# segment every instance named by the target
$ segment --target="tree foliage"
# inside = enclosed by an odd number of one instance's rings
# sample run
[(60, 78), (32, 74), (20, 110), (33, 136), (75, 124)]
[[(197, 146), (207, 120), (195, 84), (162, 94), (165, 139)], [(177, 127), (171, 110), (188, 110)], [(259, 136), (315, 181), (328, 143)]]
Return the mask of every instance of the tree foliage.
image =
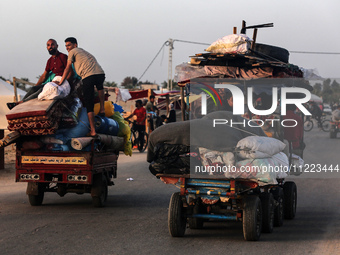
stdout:
[[(179, 84), (173, 80), (172, 81), (172, 90), (178, 90), (181, 88), (177, 85)], [(161, 85), (163, 88), (167, 88), (168, 86), (168, 81), (165, 81), (161, 83)], [(171, 89), (169, 84), (169, 90)]]
[(113, 82), (105, 81), (103, 85), (103, 86), (108, 87), (117, 87), (118, 86), (116, 82)]
[(138, 83), (138, 79), (135, 77), (131, 77), (127, 76), (129, 77), (125, 77), (121, 84), (121, 86), (127, 89), (132, 89), (136, 88), (139, 83)]
[(318, 96), (322, 97), (324, 102), (330, 104), (339, 103), (340, 99), (340, 84), (335, 80), (328, 79), (324, 80), (322, 84), (320, 83), (316, 83), (313, 88), (313, 93), (317, 95)]

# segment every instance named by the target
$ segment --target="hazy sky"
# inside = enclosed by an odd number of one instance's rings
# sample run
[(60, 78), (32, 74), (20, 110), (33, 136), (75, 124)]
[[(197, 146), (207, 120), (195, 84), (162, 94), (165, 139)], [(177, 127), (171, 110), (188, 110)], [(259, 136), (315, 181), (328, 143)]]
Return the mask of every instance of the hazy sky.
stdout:
[[(256, 0), (238, 1), (216, 0), (175, 0), (171, 1), (153, 0), (123, 0), (59, 0), (54, 1), (40, 0), (0, 0), (0, 58), (1, 64), (0, 75), (6, 78), (19, 77), (26, 77), (33, 82), (37, 82), (37, 76), (42, 74), (49, 56), (46, 47), (46, 41), (50, 38), (56, 39), (61, 52), (67, 53), (63, 42), (66, 37), (72, 36), (78, 38), (78, 46), (93, 54), (105, 71), (107, 81), (116, 81), (119, 85), (126, 76), (134, 76), (139, 78), (161, 47), (168, 38), (206, 43), (211, 43), (219, 38), (232, 33), (232, 28), (236, 26), (239, 32), (243, 19), (250, 25), (274, 23), (274, 27), (258, 30), (257, 42), (283, 47), (291, 51), (340, 52), (340, 34), (339, 30), (340, 18), (340, 0), (306, 0)], [(321, 76), (335, 78), (339, 77), (340, 63), (340, 55), (319, 55), (290, 53), (290, 62), (305, 68), (316, 68)], [(166, 46), (141, 80), (160, 83), (167, 79), (168, 71), (168, 47)], [(175, 42), (173, 54), (173, 72), (176, 65), (189, 61), (189, 56), (203, 52), (207, 46)], [(248, 36), (252, 37), (252, 31), (248, 31)]]

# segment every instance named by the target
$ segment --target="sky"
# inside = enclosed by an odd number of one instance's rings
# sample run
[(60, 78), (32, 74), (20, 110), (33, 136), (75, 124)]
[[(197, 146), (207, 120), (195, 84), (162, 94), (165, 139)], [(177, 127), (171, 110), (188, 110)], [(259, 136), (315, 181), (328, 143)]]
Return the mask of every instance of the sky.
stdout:
[[(132, 76), (160, 84), (168, 78), (168, 61), (169, 49), (166, 45), (142, 78), (141, 76), (163, 45), (169, 38), (173, 39), (205, 43), (211, 43), (224, 36), (232, 34), (234, 26), (240, 31), (243, 19), (250, 25), (274, 23), (274, 27), (259, 29), (256, 42), (282, 47), (290, 51), (332, 52), (340, 53), (340, 33), (337, 27), (340, 23), (340, 1), (336, 0), (311, 1), (307, 0), (288, 0), (284, 1), (272, 0), (241, 0), (237, 1), (215, 0), (175, 0), (171, 1), (153, 0), (96, 0), (57, 0), (53, 1), (39, 0), (0, 0), (0, 64), (0, 76), (10, 80), (14, 77), (27, 78), (32, 82), (37, 82), (37, 77), (43, 73), (49, 55), (46, 49), (46, 43), (49, 38), (57, 39), (60, 51), (67, 54), (64, 41), (68, 36), (77, 37), (78, 46), (93, 54), (106, 73), (106, 81), (121, 83), (125, 77)], [(340, 62), (340, 54), (303, 54), (291, 53), (289, 62), (307, 69), (316, 69), (319, 75), (325, 78), (339, 78)], [(189, 61), (191, 56), (197, 53), (202, 53), (209, 46), (179, 42), (174, 42), (172, 74), (176, 65)], [(247, 36), (252, 37), (252, 31), (247, 31)]]

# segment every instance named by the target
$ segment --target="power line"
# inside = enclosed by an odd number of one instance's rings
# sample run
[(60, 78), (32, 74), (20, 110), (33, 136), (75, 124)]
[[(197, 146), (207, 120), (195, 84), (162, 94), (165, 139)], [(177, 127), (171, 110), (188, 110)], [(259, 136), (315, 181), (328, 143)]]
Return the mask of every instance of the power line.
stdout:
[[(305, 54), (309, 54), (330, 55), (340, 55), (340, 52), (319, 52), (301, 51), (289, 51), (289, 53)], [(165, 46), (170, 46), (170, 42), (169, 41), (165, 41), (167, 42), (164, 42), (160, 49), (150, 63), (138, 80), (137, 82), (139, 82), (144, 75), (153, 63), (160, 53), (164, 47)], [(182, 40), (178, 39), (174, 39), (171, 46), (172, 48), (174, 41), (180, 42), (193, 44), (204, 45), (210, 45), (212, 44), (190, 41)]]
[(172, 40), (175, 42), (176, 41), (186, 43), (196, 44), (205, 45), (209, 45), (211, 44), (198, 42), (188, 41), (176, 39)]
[(154, 61), (160, 53), (161, 52), (163, 48), (166, 44), (168, 41), (167, 41), (164, 43), (163, 44), (160, 49), (157, 53), (156, 55), (152, 60), (148, 66), (140, 77), (137, 82), (138, 83), (150, 67), (153, 63)]
[(315, 52), (299, 51), (289, 51), (290, 53), (294, 53), (309, 54), (325, 54), (336, 55), (340, 55), (340, 53), (338, 52)]

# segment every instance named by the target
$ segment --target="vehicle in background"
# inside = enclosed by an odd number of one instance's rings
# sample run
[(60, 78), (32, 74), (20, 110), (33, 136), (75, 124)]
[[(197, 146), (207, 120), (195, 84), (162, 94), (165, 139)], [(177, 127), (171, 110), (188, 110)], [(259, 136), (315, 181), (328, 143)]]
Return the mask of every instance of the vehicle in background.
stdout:
[(327, 115), (331, 115), (332, 114), (332, 110), (329, 104), (324, 104), (323, 107), (323, 114)]

